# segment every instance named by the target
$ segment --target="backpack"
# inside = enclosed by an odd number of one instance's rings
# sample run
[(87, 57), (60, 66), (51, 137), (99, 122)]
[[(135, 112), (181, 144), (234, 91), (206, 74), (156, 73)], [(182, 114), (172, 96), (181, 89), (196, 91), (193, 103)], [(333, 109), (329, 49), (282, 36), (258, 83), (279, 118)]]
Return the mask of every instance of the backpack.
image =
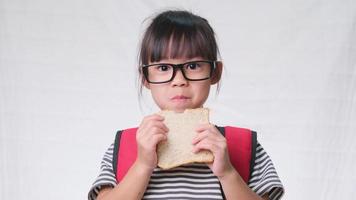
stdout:
[[(245, 182), (248, 183), (252, 173), (255, 162), (255, 157), (257, 142), (257, 136), (256, 132), (243, 128), (227, 126), (225, 127), (220, 127), (216, 126), (220, 132), (222, 134), (226, 137), (230, 161)], [(129, 129), (121, 130), (117, 132), (114, 145), (113, 162), (113, 167), (117, 182), (120, 182), (123, 178), (136, 159), (137, 155), (136, 132), (138, 128), (131, 128)]]

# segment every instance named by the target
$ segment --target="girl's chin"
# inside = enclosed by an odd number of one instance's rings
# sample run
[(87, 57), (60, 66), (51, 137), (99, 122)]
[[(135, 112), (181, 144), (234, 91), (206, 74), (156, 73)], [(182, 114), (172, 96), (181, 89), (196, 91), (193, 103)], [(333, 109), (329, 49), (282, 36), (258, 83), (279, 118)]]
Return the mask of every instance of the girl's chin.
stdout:
[(177, 113), (182, 113), (187, 109), (195, 109), (193, 107), (189, 106), (177, 106), (169, 108), (166, 110), (171, 110)]
[(182, 108), (178, 108), (180, 109), (172, 109), (174, 112), (179, 113), (183, 113), (185, 111), (185, 107), (184, 109)]
[(172, 103), (161, 107), (162, 110), (170, 110), (178, 113), (182, 113), (187, 109), (191, 109), (198, 108), (196, 107), (190, 102), (174, 102)]
[(190, 109), (188, 108), (164, 108), (162, 109), (161, 107), (161, 110), (166, 110), (173, 111), (177, 113), (183, 113), (186, 109)]

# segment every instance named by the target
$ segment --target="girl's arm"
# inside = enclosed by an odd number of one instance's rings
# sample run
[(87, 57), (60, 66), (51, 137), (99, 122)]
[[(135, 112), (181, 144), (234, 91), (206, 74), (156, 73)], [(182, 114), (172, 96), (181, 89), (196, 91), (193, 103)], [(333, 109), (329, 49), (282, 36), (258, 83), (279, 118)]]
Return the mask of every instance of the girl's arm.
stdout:
[(255, 200), (259, 199), (259, 200), (263, 199), (267, 200), (269, 199), (268, 194), (266, 194), (262, 197), (259, 196), (251, 190), (238, 173), (235, 169), (232, 169), (231, 172), (230, 172), (222, 177), (219, 177), (223, 190), (227, 199), (227, 200), (234, 199), (242, 199)]
[(204, 124), (196, 128), (197, 135), (193, 142), (194, 148), (194, 152), (197, 152), (201, 150), (208, 150), (212, 152), (214, 156), (214, 163), (208, 163), (209, 167), (218, 178), (221, 183), (223, 190), (227, 200), (233, 200), (237, 199), (244, 200), (255, 200), (268, 199), (268, 196), (265, 195), (261, 197), (251, 190), (231, 164), (228, 153), (226, 139), (219, 132), (214, 125), (210, 124)]
[(137, 131), (136, 137), (137, 145), (137, 158), (135, 162), (131, 167), (128, 172), (118, 185), (113, 188), (105, 188), (100, 191), (97, 198), (99, 200), (118, 200), (116, 199), (135, 200), (142, 199), (143, 196), (149, 182), (152, 173), (157, 164), (157, 157), (156, 148), (158, 143), (163, 140), (166, 140), (167, 136), (168, 129), (163, 122), (164, 118), (161, 116), (156, 114), (145, 117), (142, 122)]
[(116, 187), (112, 188), (108, 187), (101, 189), (98, 195), (97, 200), (105, 200), (124, 199), (131, 200), (142, 199), (142, 197), (145, 191), (149, 181), (152, 171), (148, 169), (141, 165), (136, 161), (129, 170), (128, 172), (122, 180)]

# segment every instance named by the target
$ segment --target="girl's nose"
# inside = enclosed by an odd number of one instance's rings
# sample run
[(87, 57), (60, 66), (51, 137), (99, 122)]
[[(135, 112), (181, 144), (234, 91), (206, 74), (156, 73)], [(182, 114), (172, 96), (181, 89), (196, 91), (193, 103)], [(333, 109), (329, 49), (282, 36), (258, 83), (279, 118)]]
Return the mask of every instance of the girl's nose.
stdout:
[(183, 75), (182, 71), (181, 70), (177, 70), (175, 76), (172, 81), (171, 84), (174, 86), (183, 86), (187, 85), (188, 82)]

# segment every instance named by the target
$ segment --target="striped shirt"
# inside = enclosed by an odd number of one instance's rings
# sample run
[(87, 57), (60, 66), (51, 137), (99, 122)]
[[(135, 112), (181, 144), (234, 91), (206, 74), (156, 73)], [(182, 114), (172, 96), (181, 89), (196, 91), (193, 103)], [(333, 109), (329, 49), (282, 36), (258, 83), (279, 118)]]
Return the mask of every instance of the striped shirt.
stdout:
[[(218, 178), (214, 175), (208, 166), (204, 164), (189, 164), (169, 170), (161, 170), (160, 168), (156, 168), (153, 172), (143, 197), (144, 200), (182, 199), (187, 199), (222, 200), (223, 196)], [(268, 194), (270, 199), (275, 200), (281, 198), (284, 193), (283, 186), (278, 176), (271, 159), (259, 143), (257, 143), (255, 164), (248, 185), (255, 193), (261, 196)], [(99, 176), (97, 177), (88, 194), (88, 200), (95, 200), (101, 188), (104, 186), (116, 187), (117, 183), (112, 165), (114, 144), (111, 144), (104, 156), (101, 164)]]

